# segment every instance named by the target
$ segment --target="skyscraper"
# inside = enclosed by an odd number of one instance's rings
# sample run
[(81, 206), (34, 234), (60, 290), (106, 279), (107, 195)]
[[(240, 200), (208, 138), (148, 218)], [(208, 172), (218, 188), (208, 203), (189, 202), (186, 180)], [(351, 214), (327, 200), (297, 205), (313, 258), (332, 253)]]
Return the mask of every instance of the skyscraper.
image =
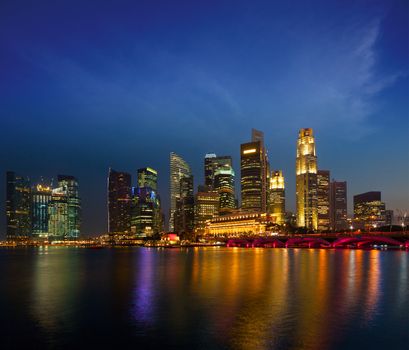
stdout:
[(195, 216), (194, 207), (193, 182), (193, 176), (191, 175), (186, 177), (182, 177), (180, 181), (180, 192), (179, 197), (176, 204), (176, 210), (174, 216), (175, 219), (174, 224), (174, 229), (177, 233), (181, 234), (182, 238), (186, 239), (190, 239), (194, 229), (194, 220)]
[(385, 203), (381, 201), (381, 192), (377, 191), (371, 191), (354, 196), (354, 221), (356, 228), (362, 228), (369, 229), (379, 227), (385, 224)]
[(204, 162), (204, 172), (205, 186), (209, 187), (210, 189), (213, 185), (213, 181), (214, 163), (214, 159), (216, 158), (216, 154), (212, 153), (209, 153), (205, 155)]
[(49, 201), (48, 208), (48, 238), (51, 240), (64, 240), (68, 236), (69, 230), (69, 213), (68, 196), (68, 192), (66, 187), (57, 187), (52, 190), (51, 200)]
[(262, 170), (262, 149), (260, 141), (242, 144), (241, 147), (241, 207), (244, 210), (259, 211), (263, 211), (263, 199)]
[(241, 208), (244, 210), (249, 210), (253, 211), (266, 212), (267, 208), (267, 204), (269, 169), (267, 154), (264, 144), (264, 133), (258, 130), (252, 129), (252, 141), (241, 145)]
[(331, 229), (336, 232), (348, 229), (347, 214), (347, 184), (345, 181), (341, 182), (332, 180), (330, 187), (330, 199), (331, 203), (330, 205), (331, 225)]
[(7, 229), (7, 238), (12, 240), (17, 239), (24, 239), (31, 236), (32, 231), (31, 212), (31, 192), (30, 181), (26, 178), (18, 175), (11, 171), (6, 173), (6, 207)]
[(262, 203), (261, 201), (262, 206), (261, 211), (266, 213), (267, 209), (268, 197), (269, 186), (270, 168), (268, 158), (267, 150), (265, 146), (264, 139), (264, 133), (261, 131), (253, 128), (252, 133), (251, 142), (260, 142), (261, 152), (261, 177), (262, 199)]
[(221, 215), (230, 213), (236, 208), (235, 204), (235, 174), (233, 169), (231, 165), (225, 164), (227, 165), (219, 166), (215, 172), (214, 179), (214, 190), (218, 192), (219, 198), (219, 212)]
[(65, 239), (76, 239), (80, 236), (81, 218), (81, 203), (79, 193), (79, 187), (78, 180), (74, 176), (66, 175), (58, 175), (58, 185), (65, 190), (67, 198), (68, 210), (68, 230)]
[(309, 229), (317, 230), (318, 226), (318, 211), (317, 188), (317, 161), (313, 131), (311, 128), (300, 129), (297, 144), (296, 171), (296, 197), (297, 219), (297, 225), (300, 227), (305, 227)]
[(210, 220), (217, 216), (219, 211), (219, 193), (216, 191), (198, 191), (195, 197), (195, 231), (196, 235), (202, 235), (205, 233), (206, 223), (207, 220)]
[(113, 233), (130, 232), (131, 224), (131, 175), (125, 172), (118, 172), (110, 168), (108, 178), (108, 232)]
[(209, 189), (213, 189), (214, 187), (215, 173), (219, 167), (229, 166), (232, 167), (232, 160), (231, 156), (216, 156), (216, 154), (212, 153), (210, 154), (206, 154), (205, 158), (204, 159), (204, 170), (205, 184)]
[(137, 170), (138, 183), (138, 187), (132, 190), (132, 214), (131, 223), (132, 231), (136, 233), (139, 236), (151, 236), (159, 233), (161, 229), (161, 222), (162, 218), (161, 211), (161, 205), (160, 198), (157, 192), (157, 171), (149, 167), (143, 168)]
[(317, 170), (317, 190), (318, 212), (318, 231), (329, 231), (331, 226), (330, 223), (330, 172), (327, 170)]
[(191, 172), (190, 167), (180, 156), (173, 152), (171, 152), (170, 155), (170, 208), (169, 227), (169, 231), (174, 231), (174, 216), (176, 209), (177, 203), (180, 198), (181, 186), (181, 179), (187, 177), (191, 176)]
[(132, 189), (132, 206), (131, 225), (131, 229), (138, 237), (148, 237), (159, 233), (161, 229), (161, 220), (162, 220), (160, 208), (161, 208), (160, 199), (157, 192), (148, 187), (137, 187)]
[(34, 237), (47, 238), (49, 230), (48, 229), (48, 224), (49, 218), (48, 207), (52, 197), (52, 189), (50, 185), (38, 184), (32, 188), (32, 233)]
[(275, 218), (275, 223), (281, 225), (285, 223), (285, 180), (283, 175), (282, 170), (275, 170), (271, 172), (270, 180), (269, 197), (269, 206), (268, 211), (271, 216)]

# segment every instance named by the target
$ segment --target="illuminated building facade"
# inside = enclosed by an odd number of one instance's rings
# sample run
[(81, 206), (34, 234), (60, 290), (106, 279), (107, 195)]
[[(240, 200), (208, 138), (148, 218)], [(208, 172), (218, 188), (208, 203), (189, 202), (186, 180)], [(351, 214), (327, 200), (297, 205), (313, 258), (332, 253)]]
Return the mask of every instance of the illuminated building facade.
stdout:
[(178, 200), (180, 199), (181, 187), (181, 179), (187, 177), (191, 176), (191, 171), (190, 167), (187, 162), (183, 160), (180, 156), (173, 152), (171, 152), (170, 155), (170, 208), (169, 227), (169, 231), (174, 231), (175, 215)]
[(132, 189), (132, 202), (131, 229), (133, 233), (140, 237), (145, 237), (157, 234), (161, 231), (161, 226), (162, 219), (160, 198), (157, 192), (157, 170), (148, 167), (146, 168), (142, 168), (137, 170), (138, 186), (139, 187)]
[(241, 145), (241, 208), (244, 210), (263, 211), (263, 199), (262, 170), (262, 151), (261, 142), (256, 142), (245, 143)]
[(205, 234), (210, 236), (233, 237), (260, 235), (267, 234), (271, 228), (273, 223), (272, 218), (265, 213), (244, 211), (245, 212), (238, 212), (227, 215), (217, 217), (207, 222)]
[(262, 195), (261, 200), (261, 211), (266, 213), (267, 209), (268, 197), (269, 186), (270, 168), (268, 158), (267, 150), (265, 146), (264, 139), (264, 133), (261, 131), (253, 128), (251, 135), (251, 142), (260, 142), (261, 158), (261, 191)]
[(136, 188), (132, 189), (132, 207), (131, 230), (134, 233), (139, 237), (145, 237), (152, 236), (159, 233), (161, 230), (161, 207), (160, 198), (157, 193), (157, 192), (148, 187)]
[(275, 170), (271, 172), (270, 181), (269, 195), (268, 208), (268, 212), (274, 219), (276, 224), (283, 225), (285, 222), (285, 181), (282, 170)]
[(327, 170), (317, 170), (317, 187), (318, 209), (318, 231), (329, 231), (331, 227), (330, 212), (330, 172)]
[(205, 184), (208, 188), (212, 189), (214, 188), (215, 174), (218, 168), (228, 166), (232, 167), (232, 160), (231, 156), (216, 156), (216, 154), (212, 153), (210, 154), (206, 154), (205, 158), (204, 159), (204, 172)]
[(205, 186), (211, 188), (213, 185), (214, 165), (214, 161), (217, 155), (213, 153), (209, 153), (205, 155), (204, 162), (204, 172)]
[(194, 222), (195, 216), (194, 205), (193, 182), (193, 176), (191, 175), (186, 177), (182, 177), (180, 181), (180, 189), (179, 198), (177, 199), (175, 215), (174, 216), (175, 219), (174, 224), (174, 230), (184, 239), (191, 239), (194, 229)]
[(381, 201), (381, 192), (377, 191), (368, 192), (354, 196), (354, 226), (357, 228), (363, 228), (368, 230), (382, 226), (385, 224), (385, 203)]
[(66, 188), (62, 187), (59, 187), (52, 190), (51, 199), (48, 206), (48, 237), (52, 240), (63, 240), (67, 236), (69, 231), (68, 214), (69, 211), (68, 206), (68, 196)]
[(297, 144), (296, 171), (296, 197), (297, 219), (297, 226), (313, 230), (317, 230), (318, 226), (318, 209), (317, 186), (317, 161), (313, 131), (311, 128), (300, 129)]
[(81, 203), (79, 195), (79, 187), (78, 180), (74, 176), (66, 175), (58, 175), (58, 184), (60, 188), (63, 188), (66, 194), (68, 207), (68, 230), (65, 239), (76, 239), (80, 236), (81, 218)]
[(130, 232), (131, 224), (131, 175), (125, 172), (118, 172), (110, 168), (108, 178), (108, 232), (113, 233), (119, 233)]
[(347, 185), (346, 181), (332, 181), (330, 185), (330, 202), (331, 228), (334, 232), (347, 230), (349, 227), (348, 223), (347, 210)]
[(207, 221), (212, 219), (218, 215), (219, 209), (219, 193), (216, 191), (198, 191), (195, 196), (195, 235), (202, 235), (205, 233), (206, 223)]
[(31, 192), (30, 181), (26, 178), (19, 175), (11, 171), (6, 173), (6, 207), (7, 229), (7, 239), (13, 240), (16, 239), (23, 239), (31, 236), (32, 231), (31, 210)]
[(38, 184), (32, 188), (32, 233), (34, 237), (47, 238), (49, 229), (48, 228), (49, 215), (48, 211), (48, 207), (51, 200), (52, 194), (52, 190), (51, 186), (40, 184)]
[(236, 209), (235, 192), (235, 174), (233, 169), (230, 164), (226, 164), (217, 168), (214, 175), (214, 190), (218, 192), (219, 198), (219, 213), (222, 215), (230, 213)]

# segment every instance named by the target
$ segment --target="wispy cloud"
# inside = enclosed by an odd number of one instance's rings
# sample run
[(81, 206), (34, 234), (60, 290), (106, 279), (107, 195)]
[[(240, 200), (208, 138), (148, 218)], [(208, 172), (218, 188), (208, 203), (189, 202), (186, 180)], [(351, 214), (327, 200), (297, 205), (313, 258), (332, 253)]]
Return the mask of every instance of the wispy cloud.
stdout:
[(302, 47), (305, 53), (301, 52), (297, 60), (297, 69), (289, 74), (288, 80), (284, 82), (285, 89), (282, 94), (293, 97), (294, 103), (285, 103), (285, 111), (293, 122), (298, 125), (308, 123), (322, 129), (342, 130), (344, 135), (353, 139), (359, 138), (372, 132), (375, 127), (370, 118), (376, 113), (378, 107), (376, 99), (377, 95), (395, 83), (406, 72), (397, 72), (386, 76), (377, 72), (377, 57), (376, 46), (380, 31), (380, 20), (375, 20), (364, 26), (353, 26), (344, 30), (341, 36), (339, 32), (322, 33), (327, 38), (326, 45), (318, 46), (310, 43)]

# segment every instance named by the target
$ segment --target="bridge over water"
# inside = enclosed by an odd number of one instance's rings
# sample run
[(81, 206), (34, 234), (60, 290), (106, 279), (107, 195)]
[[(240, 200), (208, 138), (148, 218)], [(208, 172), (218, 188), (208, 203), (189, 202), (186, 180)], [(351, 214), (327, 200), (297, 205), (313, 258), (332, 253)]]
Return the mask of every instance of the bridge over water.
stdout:
[(333, 240), (327, 240), (321, 237), (316, 236), (312, 237), (305, 236), (299, 237), (283, 237), (285, 238), (272, 237), (242, 238), (228, 239), (226, 243), (227, 247), (235, 247), (254, 248), (258, 247), (269, 248), (346, 248), (371, 248), (379, 246), (386, 246), (392, 248), (398, 248), (409, 249), (409, 241), (401, 238), (399, 239), (386, 236), (367, 235), (363, 236), (357, 235), (359, 236), (352, 236), (340, 237)]

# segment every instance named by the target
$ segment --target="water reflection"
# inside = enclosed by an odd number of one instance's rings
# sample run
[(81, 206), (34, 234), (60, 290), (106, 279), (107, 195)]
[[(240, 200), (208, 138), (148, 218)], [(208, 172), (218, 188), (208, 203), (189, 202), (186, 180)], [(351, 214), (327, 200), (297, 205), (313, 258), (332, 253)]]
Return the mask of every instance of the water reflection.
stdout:
[[(154, 314), (148, 312), (157, 304), (161, 305), (161, 315), (168, 317), (169, 335), (174, 341), (194, 324), (201, 328), (201, 334), (209, 337), (218, 344), (238, 349), (283, 348), (301, 348), (310, 349), (325, 348), (343, 339), (352, 322), (360, 322), (362, 327), (369, 327), (379, 314), (379, 301), (381, 297), (382, 275), (381, 252), (356, 250), (332, 251), (309, 249), (223, 249), (219, 248), (195, 249), (188, 250), (173, 250), (151, 251), (146, 256), (146, 268), (134, 291), (136, 305), (148, 297), (150, 307), (144, 306), (151, 318)], [(166, 303), (160, 302), (161, 295), (151, 296), (151, 289), (165, 292)], [(140, 311), (133, 315), (141, 321), (146, 319), (146, 313)], [(153, 281), (152, 264), (161, 275)], [(407, 266), (407, 255), (400, 260), (403, 266)]]
[(81, 268), (77, 254), (64, 248), (57, 248), (39, 247), (37, 257), (34, 261), (33, 270), (33, 284), (31, 289), (31, 300), (29, 304), (33, 315), (46, 335), (56, 333), (67, 324), (75, 324), (74, 320), (75, 304), (77, 298)]
[[(397, 348), (404, 348), (409, 340), (406, 326), (409, 322), (408, 268), (409, 254), (403, 251), (388, 252), (355, 250), (208, 248), (180, 249), (109, 249), (97, 251), (82, 249), (54, 248), (5, 252), (0, 250), (0, 307), (6, 312), (0, 313), (0, 329), (7, 329), (6, 345), (20, 341), (19, 346), (71, 347), (81, 343), (81, 347), (162, 348), (189, 349), (199, 348), (220, 349), (337, 349), (370, 347), (377, 350), (387, 347), (391, 338)], [(24, 323), (25, 337), (19, 337), (19, 326)]]
[(135, 287), (133, 290), (133, 298), (134, 304), (133, 311), (133, 315), (137, 321), (146, 324), (153, 324), (154, 308), (153, 300), (155, 289), (154, 280), (155, 276), (154, 271), (155, 266), (153, 260), (154, 256), (149, 249), (141, 251), (139, 262), (145, 268), (135, 271)]

